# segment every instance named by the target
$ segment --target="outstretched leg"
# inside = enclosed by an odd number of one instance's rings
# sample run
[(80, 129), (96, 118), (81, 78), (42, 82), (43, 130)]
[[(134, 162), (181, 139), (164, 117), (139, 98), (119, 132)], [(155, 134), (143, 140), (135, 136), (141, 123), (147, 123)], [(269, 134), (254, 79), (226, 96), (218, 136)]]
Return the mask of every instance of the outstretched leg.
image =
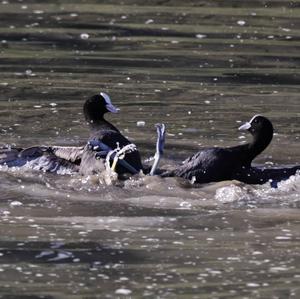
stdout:
[(156, 124), (157, 133), (156, 152), (154, 158), (154, 160), (150, 173), (151, 176), (155, 175), (159, 162), (163, 154), (165, 141), (165, 135), (166, 129), (164, 124)]

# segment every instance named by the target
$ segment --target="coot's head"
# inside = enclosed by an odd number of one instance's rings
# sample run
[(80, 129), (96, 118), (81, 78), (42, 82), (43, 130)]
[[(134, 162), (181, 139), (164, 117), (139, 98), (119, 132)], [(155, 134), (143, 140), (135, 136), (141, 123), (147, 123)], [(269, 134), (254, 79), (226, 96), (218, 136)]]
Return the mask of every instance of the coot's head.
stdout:
[(255, 115), (250, 121), (246, 123), (239, 127), (239, 130), (247, 130), (253, 135), (258, 137), (269, 138), (273, 136), (273, 126), (271, 122), (266, 117), (259, 115)]
[(115, 107), (112, 103), (110, 98), (106, 93), (102, 92), (100, 94), (90, 97), (85, 103), (83, 109), (85, 117), (87, 121), (91, 122), (103, 119), (103, 115), (108, 112), (117, 113), (119, 109)]

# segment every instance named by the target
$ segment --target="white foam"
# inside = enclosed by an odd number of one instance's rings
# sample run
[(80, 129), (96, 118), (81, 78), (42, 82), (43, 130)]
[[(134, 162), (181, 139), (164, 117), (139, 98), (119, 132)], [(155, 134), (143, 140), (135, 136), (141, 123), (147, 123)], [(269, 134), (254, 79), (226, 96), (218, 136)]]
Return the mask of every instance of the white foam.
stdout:
[(244, 187), (232, 184), (228, 185), (230, 186), (227, 186), (219, 188), (216, 190), (215, 199), (220, 202), (224, 203), (228, 203), (238, 201), (242, 199), (244, 200), (246, 199), (250, 199), (250, 197), (247, 189)]

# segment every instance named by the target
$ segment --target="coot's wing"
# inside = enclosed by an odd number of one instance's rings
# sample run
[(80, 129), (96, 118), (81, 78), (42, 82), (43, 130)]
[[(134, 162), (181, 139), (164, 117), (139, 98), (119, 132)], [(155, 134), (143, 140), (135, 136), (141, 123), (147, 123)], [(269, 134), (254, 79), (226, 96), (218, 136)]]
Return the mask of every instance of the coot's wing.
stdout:
[(181, 166), (169, 172), (162, 174), (163, 177), (170, 176), (177, 176), (192, 180), (198, 183), (206, 183), (219, 181), (224, 180), (230, 180), (232, 171), (236, 166), (234, 163), (233, 154), (229, 150), (222, 148), (205, 148), (194, 155), (186, 159)]
[(15, 148), (9, 147), (0, 149), (0, 165), (5, 165), (9, 167), (21, 167), (25, 165), (28, 161), (31, 161), (40, 157), (44, 155), (45, 152), (47, 152), (47, 147), (39, 146), (32, 146), (34, 147), (24, 148), (26, 149), (19, 148)]
[(35, 147), (24, 148), (26, 149), (16, 148), (4, 148), (0, 149), (0, 165), (5, 165), (9, 167), (26, 167), (23, 169), (41, 170), (39, 171), (60, 173), (64, 174), (78, 171), (78, 166), (70, 161), (58, 157), (50, 151), (48, 147), (44, 146), (33, 146)]
[(59, 158), (72, 162), (80, 163), (84, 151), (84, 147), (60, 146), (50, 146), (49, 148), (52, 153)]
[(28, 158), (26, 159), (36, 158), (42, 155), (46, 152), (48, 151), (48, 147), (42, 146), (33, 146), (31, 147), (25, 148), (20, 151), (18, 156), (21, 158)]
[(180, 168), (176, 170), (177, 175), (185, 178), (194, 180), (198, 183), (204, 183), (214, 181), (216, 181), (220, 170), (218, 166), (218, 157), (212, 149), (206, 149), (199, 152), (185, 160), (183, 164)]

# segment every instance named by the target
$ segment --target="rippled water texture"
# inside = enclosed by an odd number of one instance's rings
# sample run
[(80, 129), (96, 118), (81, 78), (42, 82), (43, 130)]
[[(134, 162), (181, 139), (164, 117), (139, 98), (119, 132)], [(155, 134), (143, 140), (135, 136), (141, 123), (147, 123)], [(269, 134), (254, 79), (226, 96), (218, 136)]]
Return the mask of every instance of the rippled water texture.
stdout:
[[(92, 1), (18, 1), (2, 0), (0, 6), (0, 144), (39, 145), (83, 145), (90, 134), (83, 121), (82, 104), (87, 97), (102, 90), (110, 94), (114, 104), (121, 108), (120, 115), (108, 115), (109, 119), (137, 145), (145, 160), (154, 153), (155, 137), (154, 123), (165, 122), (168, 130), (164, 160), (160, 163), (165, 167), (177, 164), (202, 146), (228, 146), (246, 142), (250, 137), (237, 131), (240, 122), (249, 120), (256, 113), (264, 114), (273, 121), (276, 132), (272, 144), (255, 160), (255, 164), (271, 166), (299, 164), (299, 113), (300, 1), (187, 0), (183, 1)], [(251, 186), (232, 181), (193, 187), (181, 180), (145, 177), (109, 186), (100, 184), (97, 177), (64, 176), (2, 169), (0, 173), (0, 298), (234, 298), (300, 298), (300, 256), (299, 175), (279, 184), (276, 190), (267, 185)]]

